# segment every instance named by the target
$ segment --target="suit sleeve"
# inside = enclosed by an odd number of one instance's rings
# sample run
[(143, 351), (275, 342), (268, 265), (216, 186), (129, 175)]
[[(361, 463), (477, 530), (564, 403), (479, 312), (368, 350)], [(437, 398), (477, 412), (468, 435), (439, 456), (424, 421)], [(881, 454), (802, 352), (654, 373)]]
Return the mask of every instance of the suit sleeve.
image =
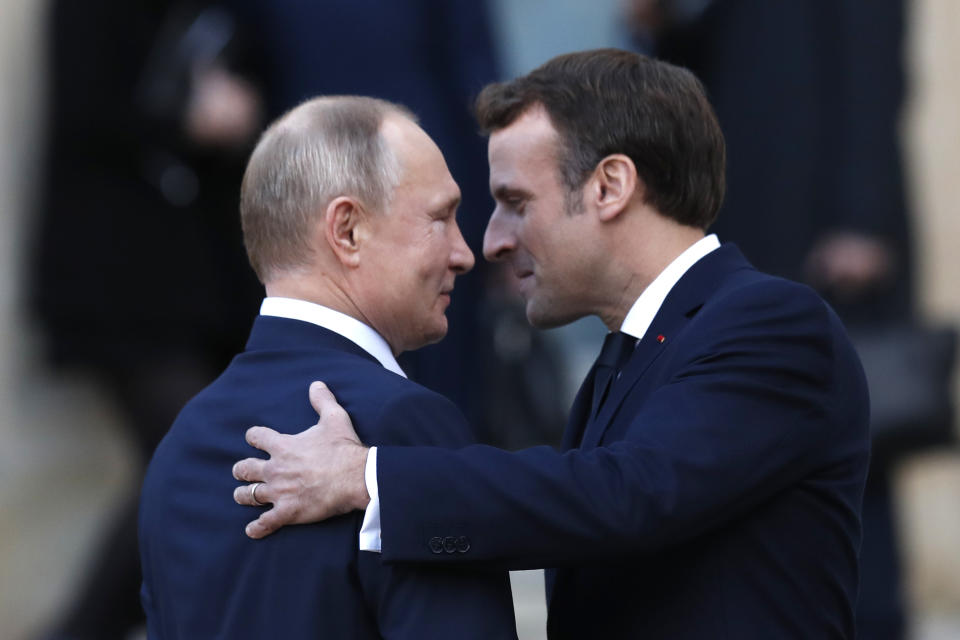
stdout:
[[(621, 560), (624, 553), (649, 552), (715, 528), (824, 468), (837, 473), (823, 481), (851, 482), (866, 455), (866, 391), (858, 361), (827, 307), (805, 287), (776, 284), (744, 288), (715, 309), (703, 309), (667, 358), (675, 359), (653, 375), (664, 375), (647, 397), (628, 397), (619, 413), (624, 435), (610, 446), (562, 453), (543, 446), (512, 453), (478, 445), (453, 452), (426, 448), (381, 448), (378, 455), (383, 553), (384, 561), (481, 562), (515, 569)], [(434, 537), (467, 536), (472, 548), (465, 554), (434, 553), (428, 542)]]
[[(458, 570), (444, 567), (419, 565), (392, 565), (384, 563), (381, 554), (360, 551), (358, 557), (359, 576), (366, 599), (377, 620), (380, 633), (386, 639), (443, 639), (447, 638), (482, 639), (516, 638), (515, 622), (509, 578), (505, 571)], [(474, 441), (462, 414), (446, 399), (431, 393), (409, 394), (385, 405), (380, 423), (384, 429), (378, 434), (380, 442), (403, 446), (414, 442), (432, 444), (438, 447), (458, 447)], [(463, 553), (464, 540), (451, 539), (439, 542), (451, 553)]]

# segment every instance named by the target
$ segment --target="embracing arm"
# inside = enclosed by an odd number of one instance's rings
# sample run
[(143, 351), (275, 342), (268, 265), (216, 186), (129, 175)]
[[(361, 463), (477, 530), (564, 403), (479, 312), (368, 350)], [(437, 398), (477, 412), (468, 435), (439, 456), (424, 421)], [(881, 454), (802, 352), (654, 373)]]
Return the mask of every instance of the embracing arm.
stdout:
[[(383, 447), (378, 454), (383, 553), (385, 561), (496, 562), (512, 568), (571, 565), (600, 561), (622, 561), (623, 554), (651, 551), (713, 530), (812, 478), (830, 485), (823, 491), (851, 504), (822, 506), (854, 514), (857, 490), (867, 453), (865, 387), (858, 363), (833, 316), (808, 289), (771, 286), (730, 301), (720, 310), (704, 310), (696, 326), (696, 347), (662, 355), (675, 360), (650, 376), (664, 375), (647, 393), (628, 395), (607, 446), (559, 453), (544, 446), (513, 453), (480, 446), (454, 451)], [(472, 547), (468, 554), (435, 553), (431, 539), (468, 536)]]
[[(850, 486), (858, 481), (857, 467), (866, 457), (866, 396), (861, 370), (839, 327), (821, 302), (804, 289), (774, 289), (728, 303), (721, 313), (701, 313), (695, 349), (661, 357), (677, 359), (664, 379), (649, 395), (626, 397), (617, 442), (594, 449), (558, 453), (545, 446), (511, 453), (480, 445), (453, 451), (427, 447), (381, 447), (377, 459), (384, 561), (449, 562), (495, 562), (511, 568), (566, 565), (621, 557), (624, 552), (648, 551), (717, 527), (823, 469), (837, 469), (835, 482)], [(313, 461), (302, 485), (314, 488), (298, 497), (308, 518), (326, 517), (344, 464), (329, 464), (332, 472)], [(344, 430), (345, 414), (328, 422), (321, 405), (322, 424), (311, 437)], [(315, 455), (328, 458), (334, 446), (346, 446), (343, 435), (328, 437)], [(447, 552), (444, 545), (465, 538), (467, 552)], [(350, 470), (351, 483), (363, 488), (363, 469)], [(360, 508), (367, 503), (365, 499), (339, 503), (341, 508)], [(326, 500), (328, 511), (314, 508)]]

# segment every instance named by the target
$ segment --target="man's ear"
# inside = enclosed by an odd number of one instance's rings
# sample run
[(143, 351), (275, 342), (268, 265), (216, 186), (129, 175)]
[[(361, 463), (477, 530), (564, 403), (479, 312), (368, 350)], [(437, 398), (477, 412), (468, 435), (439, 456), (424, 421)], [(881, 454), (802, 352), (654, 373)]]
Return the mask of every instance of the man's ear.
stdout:
[(333, 200), (328, 204), (322, 224), (323, 239), (330, 247), (334, 254), (344, 266), (352, 268), (359, 266), (360, 259), (359, 250), (363, 234), (361, 229), (365, 223), (366, 213), (358, 201), (351, 197), (341, 196)]
[(612, 154), (600, 161), (591, 179), (589, 195), (593, 205), (597, 210), (601, 221), (607, 222), (615, 218), (628, 207), (630, 203), (637, 194), (638, 186), (642, 187), (637, 175), (636, 167), (633, 162), (628, 156), (621, 154)]

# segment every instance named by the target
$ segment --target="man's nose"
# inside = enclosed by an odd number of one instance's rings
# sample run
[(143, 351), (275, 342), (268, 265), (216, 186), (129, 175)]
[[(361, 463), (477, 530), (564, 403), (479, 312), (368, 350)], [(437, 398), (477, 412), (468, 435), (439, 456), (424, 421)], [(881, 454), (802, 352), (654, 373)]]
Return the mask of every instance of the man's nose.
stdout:
[(467, 273), (475, 265), (475, 259), (460, 230), (458, 225), (455, 225), (455, 235), (453, 247), (450, 260), (452, 270), (459, 275)]
[(484, 236), (483, 249), (484, 256), (487, 260), (492, 262), (504, 259), (509, 253), (515, 249), (515, 238), (508, 225), (496, 208), (489, 220)]

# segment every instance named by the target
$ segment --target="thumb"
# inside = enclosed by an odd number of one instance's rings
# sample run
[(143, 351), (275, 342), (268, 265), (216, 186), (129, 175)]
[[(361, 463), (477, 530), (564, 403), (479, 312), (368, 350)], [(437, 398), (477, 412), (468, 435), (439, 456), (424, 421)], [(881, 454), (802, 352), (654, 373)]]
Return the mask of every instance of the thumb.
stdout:
[(309, 394), (311, 404), (318, 414), (318, 423), (312, 427), (308, 431), (316, 430), (328, 437), (336, 436), (360, 443), (349, 415), (338, 402), (327, 386), (322, 382), (313, 382), (310, 387)]
[(310, 385), (309, 392), (309, 397), (311, 405), (317, 413), (320, 419), (332, 409), (339, 406), (333, 394), (323, 382), (315, 381)]

